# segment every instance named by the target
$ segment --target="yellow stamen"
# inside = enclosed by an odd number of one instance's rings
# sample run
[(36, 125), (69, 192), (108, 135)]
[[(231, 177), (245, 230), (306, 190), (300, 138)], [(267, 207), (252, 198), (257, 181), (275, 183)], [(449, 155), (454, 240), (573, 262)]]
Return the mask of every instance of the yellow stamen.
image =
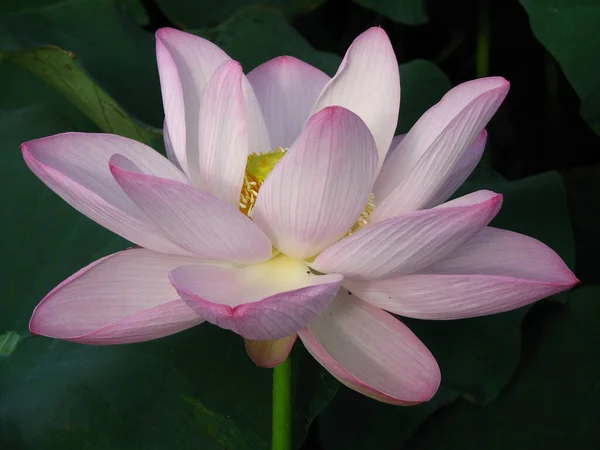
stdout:
[(375, 198), (373, 194), (371, 194), (367, 203), (363, 211), (360, 215), (356, 222), (351, 229), (347, 234), (349, 236), (360, 228), (368, 224), (368, 217), (374, 210), (376, 206), (375, 202)]
[(272, 152), (259, 155), (255, 153), (249, 154), (240, 197), (239, 210), (251, 218), (252, 214), (259, 190), (265, 180), (277, 163), (288, 150), (279, 147)]

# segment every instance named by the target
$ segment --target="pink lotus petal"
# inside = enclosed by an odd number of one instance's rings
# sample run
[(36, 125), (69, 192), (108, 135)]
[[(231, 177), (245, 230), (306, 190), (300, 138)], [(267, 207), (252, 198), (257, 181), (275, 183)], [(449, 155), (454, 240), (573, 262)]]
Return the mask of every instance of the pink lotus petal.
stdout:
[(171, 163), (179, 169), (183, 171), (181, 165), (178, 160), (169, 135), (167, 125), (165, 120), (163, 123), (163, 138), (167, 157)]
[(277, 366), (284, 362), (291, 352), (298, 335), (294, 333), (294, 334), (278, 340), (245, 340), (245, 347), (249, 356), (257, 366), (265, 368), (272, 368)]
[(353, 295), (345, 295), (342, 291), (325, 312), (298, 333), (307, 349), (331, 374), (348, 387), (379, 401), (399, 405), (411, 405), (429, 400), (435, 393), (440, 383), (441, 376), (439, 368), (434, 358), (422, 342), (401, 322), (389, 314), (362, 301)]
[(440, 102), (428, 110), (411, 129), (396, 151), (390, 156), (375, 185), (374, 192), (379, 208), (370, 220), (374, 222), (386, 219), (405, 212), (421, 209), (431, 204), (446, 181), (464, 162), (464, 156), (481, 134), (482, 130), (501, 104), (509, 89), (509, 84), (502, 77), (480, 79), (459, 85), (447, 93)]
[(501, 205), (502, 195), (488, 191), (478, 191), (431, 209), (409, 213), (368, 226), (324, 250), (309, 266), (323, 273), (342, 273), (346, 279), (369, 280), (394, 277), (415, 272), (446, 256), (472, 237), (493, 219)]
[(201, 323), (202, 319), (181, 300), (167, 278), (169, 271), (182, 264), (189, 264), (192, 260), (188, 258), (162, 255), (145, 249), (131, 249), (107, 256), (89, 265), (67, 279), (49, 293), (36, 308), (30, 323), (31, 333), (87, 344), (116, 344), (146, 341), (173, 334)]
[[(427, 209), (438, 205), (446, 201), (466, 180), (480, 161), (484, 151), (487, 138), (487, 133), (484, 129), (473, 145), (467, 150), (450, 175), (439, 186), (429, 202), (422, 207), (422, 209)], [(394, 138), (397, 141), (395, 147), (393, 142), (389, 152), (387, 158), (397, 150), (401, 141), (406, 135), (401, 135)], [(398, 184), (404, 183), (401, 180)], [(406, 149), (400, 149), (401, 152)], [(409, 189), (408, 185), (406, 188)]]
[(162, 28), (156, 32), (156, 49), (165, 117), (174, 152), (180, 164), (188, 175), (190, 174), (188, 167), (188, 152), (198, 152), (198, 134), (200, 106), (200, 99), (209, 80), (218, 67), (224, 62), (230, 60), (229, 56), (218, 47), (207, 40), (194, 35), (170, 28)]
[(350, 230), (367, 203), (375, 176), (377, 164), (377, 155), (373, 139), (367, 127), (357, 115), (341, 107), (329, 107), (312, 116), (300, 136), (287, 153), (277, 164), (261, 188), (253, 214), (253, 219), (271, 239), (276, 248), (287, 255), (300, 259), (311, 257), (337, 240)]
[(325, 87), (315, 105), (313, 112), (316, 112), (327, 106), (337, 105), (347, 108), (360, 116), (369, 128), (375, 140), (379, 156), (379, 167), (381, 167), (391, 142), (397, 125), (400, 102), (400, 82), (398, 66), (394, 51), (387, 35), (381, 28), (375, 27), (366, 31), (356, 38), (349, 48), (335, 76)]
[(22, 143), (23, 157), (30, 169), (51, 189), (77, 210), (106, 228), (139, 245), (163, 253), (188, 254), (170, 241), (127, 196), (113, 178), (109, 169), (109, 158), (116, 153), (122, 153), (146, 173), (172, 179), (185, 183), (187, 180), (184, 174), (161, 155), (150, 148), (136, 141), (116, 135), (85, 133), (66, 133)]
[(486, 227), (447, 257), (414, 274), (387, 280), (371, 281), (352, 281), (343, 284), (352, 292), (374, 305), (394, 313), (409, 317), (444, 320), (465, 318), (498, 313), (515, 309), (572, 287), (579, 282), (556, 253), (544, 244), (530, 237), (509, 231)]
[(423, 205), (423, 209), (434, 207), (444, 202), (453, 195), (460, 186), (464, 183), (480, 161), (486, 146), (487, 136), (487, 131), (483, 130), (473, 144), (466, 151), (456, 165), (454, 169), (446, 179), (437, 187), (437, 191), (433, 193), (429, 202)]
[(125, 192), (148, 216), (162, 232), (181, 247), (194, 254), (202, 260), (241, 262), (247, 263), (263, 261), (271, 257), (271, 243), (257, 225), (236, 209), (224, 203), (210, 194), (188, 185), (171, 180), (138, 173), (118, 155), (111, 159), (111, 170), (116, 180)]
[(235, 269), (198, 265), (186, 265), (173, 270), (170, 275), (171, 282), (181, 297), (204, 319), (222, 328), (231, 330), (250, 340), (277, 340), (293, 334), (304, 327), (324, 310), (335, 295), (343, 278), (339, 275), (327, 275), (319, 276), (312, 274), (302, 262), (280, 255), (265, 263)]
[(249, 136), (242, 80), (244, 76), (240, 63), (231, 60), (222, 64), (212, 77), (201, 100), (200, 145), (198, 154), (194, 157), (190, 154), (190, 171), (199, 171), (199, 176), (205, 189), (223, 201), (237, 208), (240, 201), (240, 194), (247, 161), (249, 144)]
[(275, 149), (270, 139), (265, 119), (261, 110), (261, 106), (251, 85), (246, 76), (242, 76), (242, 86), (246, 109), (246, 114), (249, 130), (249, 141), (248, 150), (249, 154), (255, 153), (260, 154), (269, 152)]
[(273, 59), (257, 67), (247, 75), (249, 81), (255, 92), (261, 107), (269, 133), (272, 145), (276, 147), (289, 148), (298, 136), (307, 120), (320, 93), (329, 80), (329, 76), (317, 69), (293, 57), (287, 56), (282, 56)]
[(402, 135), (397, 135), (393, 137), (392, 141), (388, 150), (386, 153), (386, 156), (384, 162), (388, 160), (393, 152), (397, 150), (400, 145), (402, 141), (406, 136), (406, 134), (400, 134)]

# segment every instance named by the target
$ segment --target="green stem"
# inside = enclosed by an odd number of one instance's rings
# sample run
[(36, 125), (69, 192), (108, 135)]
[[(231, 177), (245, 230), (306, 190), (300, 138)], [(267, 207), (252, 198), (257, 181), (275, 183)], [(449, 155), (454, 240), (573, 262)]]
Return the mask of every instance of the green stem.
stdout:
[(272, 428), (272, 450), (291, 450), (291, 415), (292, 411), (291, 404), (291, 385), (292, 365), (291, 356), (287, 356), (289, 357), (281, 364), (273, 369), (273, 400), (272, 407), (273, 411)]
[(490, 0), (479, 0), (478, 22), (477, 39), (476, 64), (476, 74), (478, 78), (489, 76), (489, 58), (490, 36)]

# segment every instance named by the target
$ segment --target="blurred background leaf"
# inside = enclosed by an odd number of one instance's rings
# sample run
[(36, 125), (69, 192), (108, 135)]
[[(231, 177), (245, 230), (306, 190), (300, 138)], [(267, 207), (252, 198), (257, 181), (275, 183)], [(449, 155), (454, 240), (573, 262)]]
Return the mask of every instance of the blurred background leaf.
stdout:
[(424, 0), (353, 0), (358, 4), (366, 8), (374, 11), (392, 20), (410, 25), (418, 25), (426, 23), (428, 19), (425, 8)]
[(334, 74), (341, 60), (340, 56), (315, 50), (287, 21), (282, 11), (275, 8), (267, 8), (259, 6), (251, 6), (240, 10), (220, 24), (212, 28), (192, 31), (212, 41), (227, 52), (232, 58), (241, 62), (246, 73), (262, 63), (277, 56), (285, 55), (294, 56), (319, 68), (330, 75)]
[(205, 1), (170, 0), (157, 0), (157, 4), (171, 22), (182, 28), (200, 28), (216, 26), (245, 8), (254, 6), (264, 11), (272, 9), (278, 9), (288, 17), (292, 18), (302, 13), (309, 12), (328, 0), (222, 0), (217, 2)]
[[(153, 34), (139, 27), (141, 2), (137, 0), (27, 0), (7, 0), (0, 8), (0, 50), (16, 50), (51, 45), (59, 47), (75, 54), (81, 64), (95, 80), (129, 112), (141, 120), (153, 126), (162, 128), (162, 115), (160, 91), (156, 66)], [(136, 11), (136, 16), (129, 15)]]
[(42, 47), (38, 48), (23, 50), (1, 54), (6, 60), (30, 71), (63, 95), (98, 127), (103, 132), (121, 135), (150, 145), (162, 139), (162, 133), (158, 130), (153, 130), (149, 127), (144, 127), (133, 119), (109, 96), (73, 61), (74, 55), (56, 47)]
[(476, 449), (503, 450), (511, 448), (520, 449), (552, 449), (556, 448), (597, 449), (600, 445), (600, 438), (597, 432), (597, 424), (600, 419), (600, 410), (597, 406), (600, 399), (600, 368), (597, 357), (600, 340), (597, 325), (600, 320), (600, 287), (596, 286), (579, 287), (573, 294), (571, 302), (566, 305), (557, 304), (545, 305), (532, 311), (524, 329), (524, 356), (516, 377), (500, 398), (490, 405), (483, 407), (462, 401), (441, 410), (417, 433), (405, 448), (412, 450), (455, 450)]
[(529, 15), (533, 32), (540, 41), (557, 60), (569, 81), (581, 99), (581, 113), (588, 124), (596, 133), (600, 134), (600, 61), (598, 57), (600, 53), (600, 40), (597, 36), (600, 25), (600, 3), (593, 0), (520, 0)]

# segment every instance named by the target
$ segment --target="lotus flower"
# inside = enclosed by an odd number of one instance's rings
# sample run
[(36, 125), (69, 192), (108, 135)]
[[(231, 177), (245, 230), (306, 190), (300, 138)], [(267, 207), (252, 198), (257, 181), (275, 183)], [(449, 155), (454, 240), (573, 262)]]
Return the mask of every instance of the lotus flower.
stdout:
[(379, 28), (372, 28), (353, 41), (334, 78), (291, 56), (277, 57), (244, 75), (241, 66), (215, 45), (197, 36), (167, 28), (157, 31), (157, 55), (165, 115), (164, 133), (168, 159), (139, 142), (109, 134), (65, 133), (28, 142), (21, 146), (26, 163), (43, 182), (77, 210), (138, 246), (103, 258), (78, 271), (49, 293), (35, 309), (30, 326), (33, 333), (86, 344), (133, 343), (162, 337), (207, 322), (244, 336), (249, 354), (260, 366), (275, 366), (286, 358), (298, 334), (310, 353), (342, 383), (373, 398), (395, 404), (411, 404), (428, 400), (438, 388), (441, 373), (432, 354), (406, 326), (391, 314), (426, 319), (457, 319), (501, 312), (516, 308), (573, 286), (578, 281), (556, 253), (533, 238), (487, 226), (499, 210), (502, 196), (486, 190), (447, 201), (478, 163), (486, 142), (485, 126), (507, 94), (510, 85), (503, 78), (485, 78), (458, 85), (426, 112), (406, 135), (394, 137), (400, 102), (400, 82), (397, 62), (387, 35)]

